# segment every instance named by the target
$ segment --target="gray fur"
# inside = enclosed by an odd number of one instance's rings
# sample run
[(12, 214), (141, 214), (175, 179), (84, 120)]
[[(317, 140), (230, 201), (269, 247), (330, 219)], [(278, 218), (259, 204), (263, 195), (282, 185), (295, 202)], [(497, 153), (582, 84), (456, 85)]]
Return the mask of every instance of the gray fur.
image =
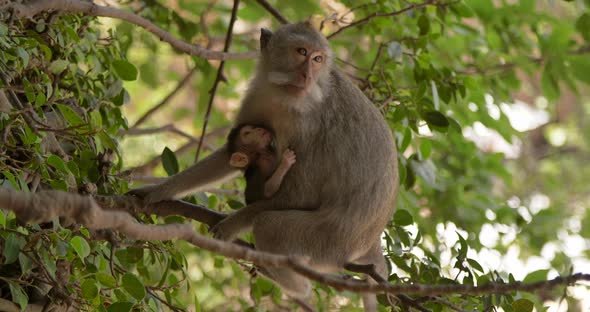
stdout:
[[(257, 72), (244, 99), (235, 124), (248, 124), (263, 125), (274, 130), (278, 156), (287, 148), (293, 149), (297, 155), (297, 161), (286, 175), (277, 193), (269, 199), (261, 198), (231, 215), (213, 228), (217, 238), (230, 239), (243, 232), (253, 230), (257, 249), (284, 254), (310, 256), (312, 267), (325, 272), (339, 271), (348, 261), (362, 264), (375, 263), (380, 274), (387, 273), (381, 249), (380, 236), (393, 213), (398, 189), (397, 153), (391, 131), (379, 112), (360, 90), (332, 65), (332, 53), (325, 38), (305, 24), (292, 24), (281, 27), (274, 33), (266, 32)], [(145, 199), (151, 202), (183, 195), (205, 183), (224, 178), (237, 171), (229, 167), (227, 151), (223, 148), (206, 159), (151, 190), (156, 190)], [(290, 49), (297, 49), (300, 45), (327, 52), (325, 63), (308, 95), (301, 97), (294, 97), (285, 92), (281, 85), (273, 82), (271, 73), (284, 73), (286, 77), (297, 67), (288, 57)], [(310, 292), (311, 286), (306, 279), (285, 268), (265, 268), (264, 272), (277, 282), (291, 295), (304, 299)], [(376, 310), (376, 304), (374, 296), (365, 296), (366, 310)], [(247, 188), (260, 188), (260, 185), (248, 185)]]

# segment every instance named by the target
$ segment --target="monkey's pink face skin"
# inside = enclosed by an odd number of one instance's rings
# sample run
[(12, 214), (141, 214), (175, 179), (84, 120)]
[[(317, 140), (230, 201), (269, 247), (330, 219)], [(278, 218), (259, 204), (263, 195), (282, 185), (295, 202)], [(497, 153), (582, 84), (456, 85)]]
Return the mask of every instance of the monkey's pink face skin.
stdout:
[(326, 56), (323, 50), (316, 50), (309, 47), (297, 47), (292, 51), (291, 56), (295, 62), (296, 66), (293, 73), (292, 80), (289, 84), (285, 85), (286, 91), (295, 96), (303, 96), (308, 92), (315, 82), (320, 71), (323, 68)]
[(249, 125), (244, 125), (240, 130), (240, 135), (239, 133), (240, 141), (245, 145), (253, 145), (260, 149), (264, 149), (268, 147), (271, 143), (272, 139), (272, 133), (264, 128), (251, 126)]

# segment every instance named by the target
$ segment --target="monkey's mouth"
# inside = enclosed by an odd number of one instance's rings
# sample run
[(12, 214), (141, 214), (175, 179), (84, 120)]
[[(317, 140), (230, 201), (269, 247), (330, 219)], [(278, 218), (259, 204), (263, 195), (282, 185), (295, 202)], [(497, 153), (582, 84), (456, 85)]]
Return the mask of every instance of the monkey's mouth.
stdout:
[(288, 84), (287, 84), (283, 86), (289, 94), (296, 96), (302, 96), (306, 94), (307, 92), (307, 87), (304, 85), (298, 86), (300, 85)]

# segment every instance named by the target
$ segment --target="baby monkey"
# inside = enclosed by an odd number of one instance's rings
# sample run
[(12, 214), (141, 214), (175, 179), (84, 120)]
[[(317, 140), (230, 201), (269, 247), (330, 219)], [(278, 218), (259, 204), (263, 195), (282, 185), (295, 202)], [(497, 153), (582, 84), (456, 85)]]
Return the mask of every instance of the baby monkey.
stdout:
[[(296, 162), (296, 156), (292, 149), (286, 149), (283, 153), (279, 163), (278, 162), (274, 142), (274, 136), (271, 131), (263, 127), (248, 125), (240, 125), (231, 130), (227, 140), (228, 149), (231, 154), (229, 164), (233, 167), (245, 169), (245, 176), (247, 180), (252, 178), (253, 172), (257, 171), (260, 176), (265, 179), (263, 192), (264, 198), (269, 198), (274, 195), (279, 188), (285, 175), (291, 167)], [(246, 198), (247, 203), (250, 198)]]

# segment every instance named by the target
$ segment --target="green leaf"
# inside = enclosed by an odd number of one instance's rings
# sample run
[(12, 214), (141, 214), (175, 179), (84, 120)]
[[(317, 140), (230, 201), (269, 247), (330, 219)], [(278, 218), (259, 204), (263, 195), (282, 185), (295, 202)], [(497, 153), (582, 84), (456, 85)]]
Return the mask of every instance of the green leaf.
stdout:
[(550, 70), (550, 63), (548, 63), (543, 71), (541, 79), (541, 86), (543, 93), (549, 101), (554, 101), (560, 96), (560, 91), (558, 83), (556, 79)]
[(57, 106), (64, 117), (68, 122), (71, 126), (79, 126), (85, 124), (85, 122), (73, 109), (68, 106), (60, 104), (57, 104)]
[(590, 42), (590, 13), (586, 12), (580, 16), (576, 22), (575, 26), (578, 31), (579, 31), (586, 41)]
[(81, 285), (81, 289), (82, 297), (88, 300), (89, 300), (93, 299), (97, 297), (99, 293), (99, 290), (97, 286), (95, 281), (91, 279), (86, 279)]
[(3, 210), (0, 210), (0, 224), (4, 229), (6, 226), (6, 217)]
[(473, 269), (474, 269), (482, 273), (484, 273), (484, 269), (482, 267), (478, 262), (473, 259), (468, 258), (467, 261)]
[(538, 270), (530, 273), (524, 278), (523, 283), (532, 283), (546, 280), (549, 270), (547, 269), (541, 269), (543, 270)]
[(116, 286), (116, 282), (113, 276), (109, 274), (101, 273), (100, 272), (96, 274), (96, 278), (100, 283), (101, 284), (106, 287), (114, 287)]
[(514, 310), (514, 312), (532, 312), (534, 307), (534, 303), (527, 299), (522, 298), (517, 300), (512, 303), (512, 307)]
[(274, 286), (274, 284), (269, 280), (265, 278), (257, 278), (256, 281), (256, 283), (259, 287), (262, 293), (262, 294), (266, 295), (271, 293)]
[(179, 167), (177, 159), (173, 151), (172, 151), (167, 147), (166, 146), (162, 153), (161, 157), (163, 166), (168, 175), (171, 176), (179, 172)]
[(115, 60), (112, 64), (118, 76), (123, 80), (129, 81), (133, 81), (137, 79), (137, 76), (138, 72), (135, 66), (129, 62), (125, 60)]
[(405, 151), (411, 142), (412, 138), (412, 132), (410, 128), (409, 127), (405, 129), (402, 141), (399, 148), (400, 148), (399, 152), (402, 153)]
[(424, 114), (423, 117), (427, 124), (433, 126), (442, 128), (446, 128), (449, 126), (449, 122), (445, 115), (437, 111), (429, 111)]
[(4, 263), (9, 264), (15, 262), (18, 258), (20, 251), (21, 247), (26, 243), (22, 237), (18, 237), (13, 234), (9, 234), (5, 242), (4, 241), (4, 246), (3, 255), (5, 259)]
[(130, 312), (133, 307), (133, 303), (129, 302), (116, 302), (112, 304), (107, 308), (107, 311), (109, 312)]
[(214, 209), (216, 208), (219, 201), (218, 197), (213, 194), (208, 197), (208, 207), (212, 209)]
[(83, 260), (90, 254), (90, 247), (88, 243), (83, 237), (79, 236), (74, 236), (70, 241), (70, 245), (78, 255), (82, 261)]
[(150, 61), (145, 63), (140, 66), (140, 77), (142, 81), (146, 83), (149, 87), (155, 88), (159, 86), (159, 69), (156, 62)]
[(126, 273), (122, 279), (122, 285), (125, 290), (133, 297), (138, 300), (142, 300), (146, 294), (145, 288), (143, 284), (134, 274), (130, 273)]
[(590, 58), (586, 56), (573, 55), (569, 57), (570, 67), (575, 78), (576, 78), (590, 85)]
[(421, 15), (418, 20), (418, 26), (420, 31), (420, 35), (427, 35), (430, 29), (430, 22), (429, 18), (425, 15)]
[(459, 233), (460, 232), (456, 232), (457, 235), (459, 240), (460, 246), (458, 257), (458, 258), (462, 259), (465, 259), (466, 256), (469, 248), (466, 241)]
[(253, 283), (250, 287), (250, 296), (254, 301), (257, 306), (258, 304), (259, 306), (262, 295), (262, 293), (257, 283)]
[(99, 111), (95, 110), (95, 111), (90, 112), (90, 123), (92, 127), (92, 128), (97, 130), (102, 128), (102, 117)]
[(5, 179), (8, 179), (9, 182), (12, 187), (17, 190), (20, 190), (19, 184), (17, 182), (16, 178), (10, 171), (6, 170), (5, 170), (1, 172)]
[(474, 13), (469, 6), (462, 2), (460, 2), (455, 5), (450, 6), (451, 10), (455, 11), (457, 14), (458, 15), (462, 17), (473, 17), (474, 15)]
[(393, 219), (395, 224), (402, 226), (407, 226), (413, 224), (413, 218), (412, 216), (407, 210), (403, 209), (397, 209), (395, 213), (394, 212), (394, 217)]
[(61, 74), (67, 67), (69, 64), (70, 63), (66, 60), (63, 60), (59, 59), (61, 60), (56, 60), (51, 63), (49, 67), (49, 71), (54, 74), (57, 75)]
[(241, 202), (233, 199), (229, 199), (227, 202), (228, 205), (231, 209), (236, 210), (244, 207), (244, 203)]
[(422, 160), (429, 158), (429, 157), (431, 153), (431, 144), (429, 140), (425, 139), (423, 139), (420, 143), (419, 149), (421, 158)]
[(48, 157), (47, 161), (47, 164), (57, 169), (63, 173), (68, 174), (70, 173), (70, 172), (65, 163), (59, 156), (52, 154)]
[(117, 143), (111, 136), (104, 131), (100, 131), (102, 132), (99, 132), (97, 137), (102, 145), (106, 148), (114, 151), (118, 150)]
[(41, 44), (40, 43), (39, 47), (42, 52), (43, 52), (47, 62), (51, 61), (52, 56), (52, 52), (50, 48), (47, 45)]
[(20, 253), (18, 257), (21, 270), (22, 273), (25, 274), (30, 272), (28, 271), (32, 269), (32, 263), (33, 265), (31, 258), (30, 258), (26, 255), (24, 253)]
[(41, 93), (38, 93), (36, 98), (35, 101), (35, 106), (40, 106), (46, 103), (46, 97), (44, 93), (40, 92)]
[(26, 50), (21, 47), (18, 47), (17, 50), (17, 54), (21, 59), (23, 62), (23, 66), (25, 69), (28, 65), (29, 61), (29, 54)]
[(24, 311), (28, 304), (28, 299), (29, 299), (27, 295), (19, 284), (9, 281), (8, 282), (12, 297), (12, 301), (14, 302), (18, 302), (19, 305), (23, 311)]

